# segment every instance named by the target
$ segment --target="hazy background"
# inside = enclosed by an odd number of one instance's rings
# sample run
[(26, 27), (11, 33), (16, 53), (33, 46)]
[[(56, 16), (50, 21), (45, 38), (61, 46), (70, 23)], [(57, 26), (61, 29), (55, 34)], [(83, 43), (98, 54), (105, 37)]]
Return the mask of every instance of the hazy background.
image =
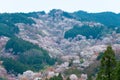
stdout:
[(110, 11), (118, 13), (120, 12), (120, 0), (1, 0), (0, 3), (0, 13), (7, 12), (28, 12), (39, 11), (43, 11), (43, 10), (47, 12), (52, 9), (61, 9), (65, 11), (71, 12), (79, 10), (82, 10), (90, 12), (97, 12)]

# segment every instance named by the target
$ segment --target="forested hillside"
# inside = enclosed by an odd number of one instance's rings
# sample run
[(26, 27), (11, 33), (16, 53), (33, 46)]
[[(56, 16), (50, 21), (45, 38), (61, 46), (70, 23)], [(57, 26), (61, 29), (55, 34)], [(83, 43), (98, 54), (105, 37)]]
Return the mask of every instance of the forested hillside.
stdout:
[[(21, 74), (25, 71), (31, 69), (29, 70), (38, 71), (44, 68), (44, 66), (51, 65), (53, 65), (55, 63), (55, 59), (53, 59), (49, 56), (49, 52), (48, 52), (45, 50), (41, 48), (37, 45), (33, 44), (34, 43), (29, 42), (17, 37), (16, 35), (20, 32), (18, 27), (15, 25), (18, 23), (23, 23), (29, 25), (35, 24), (35, 21), (30, 18), (33, 17), (37, 17), (37, 14), (35, 13), (31, 13), (27, 14), (23, 13), (3, 13), (5, 14), (0, 14), (0, 37), (3, 36), (5, 36), (10, 38), (6, 44), (5, 47), (5, 51), (11, 53), (12, 56), (16, 55), (17, 57), (17, 59), (10, 58), (8, 57), (0, 56), (0, 60), (4, 61), (3, 65), (5, 68), (9, 73), (13, 73), (17, 75), (18, 73), (22, 73)], [(44, 14), (44, 12), (40, 12), (39, 14)], [(3, 56), (5, 54), (4, 52)]]
[(89, 13), (82, 11), (76, 11), (78, 12), (74, 12), (73, 15), (75, 18), (80, 20), (81, 21), (90, 21), (99, 22), (107, 26), (119, 26), (120, 24), (119, 20), (120, 22), (120, 14), (117, 14), (112, 12), (108, 12), (94, 13)]
[(86, 37), (87, 38), (95, 38), (93, 39), (97, 38), (100, 38), (103, 34), (105, 30), (104, 27), (100, 26), (98, 27), (96, 26), (92, 27), (88, 26), (84, 26), (78, 27), (80, 26), (74, 26), (73, 28), (68, 31), (67, 30), (64, 37), (67, 38), (73, 38), (77, 36), (77, 35), (81, 35)]
[[(54, 9), (47, 13), (43, 11), (39, 12), (21, 13), (1, 13), (0, 16), (0, 79), (8, 79), (15, 78), (12, 80), (36, 80), (36, 78), (39, 78), (45, 80), (57, 80), (57, 79), (61, 80), (65, 79), (66, 80), (76, 80), (80, 79), (81, 80), (84, 78), (84, 80), (94, 80), (96, 79), (101, 80), (102, 74), (106, 76), (110, 75), (108, 74), (106, 75), (105, 71), (108, 73), (106, 67), (109, 68), (113, 68), (112, 70), (116, 74), (110, 73), (116, 80), (120, 79), (118, 73), (119, 75), (120, 45), (120, 14), (117, 14), (112, 12), (90, 13), (83, 11), (78, 11), (70, 13), (70, 12), (63, 11), (59, 9)], [(105, 58), (111, 58), (117, 60), (114, 69), (113, 66), (107, 66), (109, 65)], [(112, 53), (113, 51), (114, 55), (110, 56), (109, 53)], [(106, 46), (111, 45), (108, 47)], [(105, 62), (106, 64), (103, 63)], [(116, 75), (118, 76), (113, 76)]]

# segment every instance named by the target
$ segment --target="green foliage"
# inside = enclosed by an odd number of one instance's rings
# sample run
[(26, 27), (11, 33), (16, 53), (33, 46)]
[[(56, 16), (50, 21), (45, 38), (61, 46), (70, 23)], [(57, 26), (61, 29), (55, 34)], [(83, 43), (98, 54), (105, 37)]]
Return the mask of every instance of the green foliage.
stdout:
[(28, 67), (18, 61), (11, 58), (0, 58), (0, 60), (4, 61), (3, 65), (8, 72), (11, 73), (12, 73), (16, 74), (21, 73), (21, 74), (28, 69)]
[(103, 56), (104, 53), (101, 52), (101, 54), (100, 52), (96, 60), (100, 60)]
[(32, 12), (25, 14), (26, 16), (30, 17), (39, 18), (39, 15), (43, 15), (47, 14), (43, 11), (39, 12)]
[(41, 69), (46, 65), (53, 65), (55, 63), (55, 59), (54, 59), (49, 56), (47, 51), (43, 50), (40, 50), (32, 49), (28, 51), (27, 51), (22, 54), (19, 55), (19, 61), (24, 64), (27, 65), (31, 66), (35, 71), (39, 71)]
[(39, 50), (34, 49), (27, 51), (18, 55), (18, 58), (16, 60), (11, 58), (5, 58), (1, 57), (0, 60), (4, 61), (3, 65), (8, 72), (11, 73), (18, 75), (16, 74), (20, 73), (22, 74), (24, 71), (28, 70), (37, 71), (38, 71), (42, 69), (47, 65), (53, 65), (54, 64), (56, 60), (55, 59), (50, 57), (48, 54), (48, 52), (44, 50)]
[[(58, 9), (54, 9), (50, 11), (49, 14), (50, 16), (55, 17), (56, 17), (56, 14), (55, 13), (62, 10)], [(72, 15), (68, 13), (63, 11), (64, 12), (60, 14), (61, 18), (63, 16), (69, 18), (73, 18), (73, 16)]]
[(49, 79), (50, 80), (63, 80), (63, 78), (61, 74), (57, 75), (59, 76), (55, 76)]
[(12, 52), (15, 54), (22, 53), (31, 49), (39, 49), (39, 47), (38, 46), (31, 43), (22, 39), (15, 37), (14, 37), (10, 39), (7, 43), (5, 47), (5, 48), (8, 52), (10, 48), (11, 50), (12, 48)]
[(87, 80), (93, 80), (91, 76), (89, 78), (89, 75)]
[(82, 35), (87, 37), (85, 38), (90, 38), (91, 35), (93, 38), (100, 38), (102, 34), (103, 28), (104, 27), (97, 27), (83, 26), (82, 27), (74, 26), (73, 28), (65, 32), (65, 36), (63, 37), (68, 38), (73, 38), (77, 36), (78, 35)]
[(89, 80), (91, 77), (95, 77), (99, 70), (100, 65), (100, 61), (96, 61), (98, 60), (94, 61), (95, 62), (91, 64), (87, 67), (82, 70), (82, 74), (83, 73), (87, 74)]
[(50, 80), (46, 78), (45, 80)]
[(69, 65), (68, 65), (70, 68), (73, 64), (73, 59), (72, 59), (69, 61)]
[(0, 20), (1, 22), (9, 25), (9, 24), (22, 23), (29, 24), (36, 23), (31, 19), (27, 17), (27, 16), (22, 13), (13, 13), (11, 14), (7, 13), (3, 13), (5, 14), (0, 14)]
[(12, 37), (16, 35), (15, 34), (19, 33), (19, 28), (16, 26), (15, 25), (16, 23), (20, 23), (31, 24), (35, 23), (32, 19), (28, 18), (28, 16), (22, 13), (13, 13), (15, 14), (3, 13), (5, 14), (0, 14), (0, 36), (3, 35), (8, 37)]
[(66, 80), (70, 80), (69, 76)]
[(111, 46), (108, 46), (106, 51), (105, 51), (103, 56), (101, 60), (101, 64), (99, 74), (98, 72), (97, 79), (95, 80), (114, 80), (114, 78), (113, 73), (116, 66), (116, 63), (114, 51), (113, 51)]
[(0, 24), (0, 36), (4, 35), (5, 36), (9, 37), (16, 36), (13, 34), (17, 34), (19, 31), (18, 27), (10, 25), (9, 26), (5, 24), (1, 23)]
[(74, 12), (73, 15), (75, 18), (81, 21), (89, 21), (98, 22), (103, 24), (107, 26), (112, 26), (110, 25), (119, 26), (120, 24), (120, 14), (116, 14), (111, 12), (107, 12), (97, 13), (89, 13), (81, 11), (77, 11), (79, 12)]
[[(12, 60), (11, 59), (9, 60), (5, 59), (2, 61), (6, 61), (6, 63), (4, 63), (5, 68), (10, 72), (10, 70), (11, 72), (13, 68), (14, 72), (16, 72), (17, 75), (17, 73), (21, 73), (26, 70), (40, 71), (38, 70), (45, 68), (43, 67), (47, 65), (51, 65), (55, 64), (56, 59), (50, 57), (48, 52), (45, 50), (36, 45), (33, 44), (27, 41), (25, 41), (22, 39), (15, 37), (14, 37), (10, 39), (7, 43), (5, 47), (6, 51), (11, 51), (13, 54), (18, 56), (17, 59), (18, 60)], [(23, 70), (20, 70), (20, 67), (24, 67)], [(14, 68), (12, 67), (13, 65), (14, 67)], [(12, 64), (15, 63), (17, 64)], [(19, 68), (16, 68), (17, 67)]]
[(114, 75), (114, 80), (120, 80), (120, 61), (119, 61), (115, 70)]

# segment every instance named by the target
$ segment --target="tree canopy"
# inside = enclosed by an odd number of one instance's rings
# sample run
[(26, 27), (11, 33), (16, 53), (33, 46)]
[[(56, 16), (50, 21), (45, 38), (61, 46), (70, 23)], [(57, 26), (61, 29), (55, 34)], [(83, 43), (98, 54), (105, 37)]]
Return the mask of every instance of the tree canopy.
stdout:
[(108, 46), (106, 51), (105, 51), (103, 56), (101, 60), (101, 64), (99, 72), (97, 76), (97, 79), (95, 80), (114, 80), (114, 78), (113, 74), (116, 66), (116, 62), (115, 55), (114, 51), (113, 51), (111, 46)]

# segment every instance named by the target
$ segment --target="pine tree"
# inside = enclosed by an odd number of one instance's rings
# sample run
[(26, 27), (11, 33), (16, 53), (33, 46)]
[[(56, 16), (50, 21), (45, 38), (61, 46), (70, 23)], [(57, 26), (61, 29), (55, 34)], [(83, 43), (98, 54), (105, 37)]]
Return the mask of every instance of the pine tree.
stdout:
[(100, 71), (98, 72), (97, 79), (95, 80), (115, 80), (113, 78), (113, 74), (116, 64), (115, 55), (114, 51), (113, 51), (111, 46), (108, 46), (106, 51), (105, 51), (101, 60), (101, 62)]
[(118, 62), (117, 66), (114, 73), (116, 74), (114, 76), (115, 80), (120, 80), (120, 62)]
[(70, 80), (69, 76), (66, 80)]
[(60, 72), (58, 76), (59, 80), (63, 80), (62, 74)]

